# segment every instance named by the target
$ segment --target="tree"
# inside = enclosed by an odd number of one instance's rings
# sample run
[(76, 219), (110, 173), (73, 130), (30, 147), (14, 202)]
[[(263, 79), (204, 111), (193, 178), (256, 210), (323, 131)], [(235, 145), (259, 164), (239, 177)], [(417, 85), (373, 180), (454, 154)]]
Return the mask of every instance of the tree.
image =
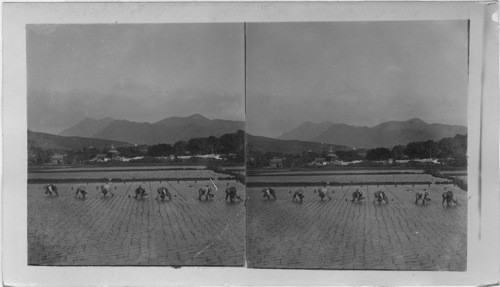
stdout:
[(375, 148), (377, 149), (372, 149), (367, 151), (366, 158), (367, 160), (376, 161), (388, 160), (389, 159), (392, 157), (392, 153), (389, 149), (385, 148)]
[(83, 163), (95, 158), (97, 155), (101, 153), (102, 152), (98, 149), (91, 147), (85, 147), (80, 150), (73, 150), (67, 151), (65, 157), (64, 155), (63, 161), (68, 164)]
[(442, 149), (435, 141), (430, 140), (423, 142), (413, 142), (408, 144), (404, 152), (411, 158), (413, 159), (436, 158), (441, 157), (443, 153)]
[(140, 147), (138, 146), (121, 146), (123, 147), (118, 147), (115, 149), (119, 152), (120, 156), (127, 158), (132, 158), (142, 156), (143, 154)]
[(220, 139), (213, 136), (211, 136), (207, 138), (207, 139), (208, 146), (210, 153), (220, 153), (222, 149), (222, 147)]
[(399, 160), (404, 159), (406, 155), (405, 156), (404, 150), (405, 152), (405, 147), (401, 145), (397, 145), (393, 147), (391, 151), (391, 155), (394, 160)]
[(210, 136), (205, 138), (192, 138), (187, 142), (183, 141), (179, 141), (174, 144), (172, 148), (173, 153), (179, 156), (188, 153), (192, 155), (200, 154), (225, 153), (227, 154), (230, 161), (241, 163), (245, 163), (245, 133), (239, 129), (236, 133), (225, 134), (218, 138), (214, 136)]
[(236, 134), (223, 134), (225, 135), (221, 136), (220, 141), (223, 153), (235, 153), (239, 148), (239, 144), (238, 139)]
[(428, 158), (429, 156), (429, 151), (427, 147), (425, 146), (424, 142), (412, 142), (408, 144), (407, 145), (404, 152), (409, 158), (414, 159), (419, 159)]
[(305, 163), (308, 163), (313, 161), (321, 155), (315, 152), (309, 151), (304, 154), (305, 159)]
[(163, 144), (154, 145), (149, 148), (147, 154), (148, 156), (157, 157), (163, 157), (171, 155), (174, 151), (171, 145), (162, 143)]
[(194, 138), (189, 140), (186, 146), (186, 150), (190, 152), (190, 154), (194, 155), (195, 154), (200, 154), (202, 150), (201, 151), (202, 147), (201, 140), (200, 138)]
[(455, 137), (451, 138), (446, 138), (442, 139), (437, 143), (442, 153), (441, 157), (447, 158), (451, 158), (450, 165), (458, 167), (463, 167), (467, 166), (467, 135), (458, 135), (458, 133)]
[(459, 135), (454, 136), (456, 137), (450, 138), (446, 138), (442, 139), (437, 143), (439, 148), (442, 152), (442, 157), (451, 158), (458, 157), (464, 155), (466, 155), (467, 151), (467, 136)]
[(55, 154), (52, 150), (48, 149), (44, 149), (36, 146), (30, 145), (28, 148), (28, 163), (31, 164), (35, 164), (39, 165), (52, 162), (51, 161), (51, 156)]
[(252, 167), (259, 167), (268, 166), (270, 163), (270, 159), (273, 157), (271, 157), (267, 154), (263, 154), (262, 152), (258, 151), (253, 151), (255, 152), (250, 152), (247, 156), (247, 166)]
[(186, 152), (187, 142), (183, 141), (179, 141), (175, 143), (173, 147), (174, 151), (174, 152), (177, 156), (181, 155), (185, 155)]
[(339, 158), (340, 160), (345, 161), (350, 161), (359, 160), (363, 158), (358, 154), (358, 151), (354, 150), (349, 150), (347, 151), (338, 151), (335, 153)]

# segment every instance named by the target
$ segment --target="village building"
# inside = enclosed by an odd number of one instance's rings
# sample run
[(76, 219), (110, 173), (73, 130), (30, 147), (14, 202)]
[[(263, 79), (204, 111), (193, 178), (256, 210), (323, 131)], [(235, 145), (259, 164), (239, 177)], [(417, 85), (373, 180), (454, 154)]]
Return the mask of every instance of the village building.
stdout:
[(322, 158), (315, 158), (313, 162), (315, 164), (313, 165), (320, 166), (324, 166), (328, 164), (328, 160), (327, 162), (326, 158), (320, 157)]
[(115, 148), (114, 150), (113, 148), (109, 150), (108, 153), (109, 157), (112, 159), (118, 156), (119, 154), (119, 153)]
[(107, 162), (109, 159), (106, 154), (97, 154), (94, 159), (90, 160), (92, 161), (101, 162)]
[(339, 162), (338, 157), (335, 153), (329, 153), (326, 157), (326, 162), (327, 160), (329, 164), (337, 164), (335, 163)]
[(280, 158), (274, 157), (270, 160), (269, 165), (272, 167), (274, 167), (278, 168), (283, 166), (283, 158)]

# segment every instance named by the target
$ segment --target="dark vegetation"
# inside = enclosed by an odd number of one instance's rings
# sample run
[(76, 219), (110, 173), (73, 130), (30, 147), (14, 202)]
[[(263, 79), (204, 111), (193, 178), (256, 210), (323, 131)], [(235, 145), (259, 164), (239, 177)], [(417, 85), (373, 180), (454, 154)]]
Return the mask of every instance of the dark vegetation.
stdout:
[(425, 168), (434, 164), (427, 162), (421, 162), (417, 160), (430, 158), (439, 159), (440, 167), (451, 168), (462, 168), (467, 166), (467, 135), (458, 135), (451, 138), (444, 138), (436, 142), (431, 140), (420, 142), (411, 142), (405, 146), (399, 145), (395, 146), (391, 149), (386, 148), (338, 150), (332, 153), (331, 149), (325, 145), (322, 150), (308, 151), (303, 151), (299, 153), (292, 153), (273, 151), (265, 151), (261, 149), (252, 149), (250, 145), (247, 151), (247, 166), (250, 168), (260, 168), (272, 165), (272, 159), (280, 159), (278, 166), (283, 168), (306, 167), (316, 159), (321, 158), (328, 162), (337, 161), (347, 162), (362, 161), (350, 164), (349, 167), (366, 168), (375, 167), (383, 165), (386, 167), (411, 168)]
[[(68, 149), (68, 146), (64, 145), (64, 149), (60, 148), (55, 148), (61, 146), (58, 141), (62, 137), (65, 141), (67, 137), (54, 136), (50, 137), (55, 143), (40, 144), (40, 140), (33, 140), (31, 132), (28, 132), (28, 165), (41, 165), (50, 163), (59, 164), (92, 164), (99, 165), (103, 163), (94, 162), (93, 164), (92, 160), (99, 156), (110, 158), (120, 157), (127, 158), (142, 157), (139, 159), (134, 159), (122, 165), (135, 164), (159, 164), (164, 163), (181, 164), (206, 164), (214, 161), (214, 159), (197, 157), (196, 155), (212, 154), (218, 154), (223, 155), (223, 160), (224, 164), (243, 164), (245, 158), (244, 154), (245, 146), (245, 133), (240, 130), (234, 133), (225, 134), (220, 137), (193, 138), (188, 141), (179, 141), (172, 145), (162, 143), (154, 145), (132, 145), (121, 143), (102, 140), (98, 140), (101, 145), (93, 145), (96, 139), (89, 139), (81, 138), (84, 143), (73, 144), (74, 149)], [(54, 162), (54, 154), (65, 154)], [(184, 159), (178, 158), (182, 156), (190, 157)]]

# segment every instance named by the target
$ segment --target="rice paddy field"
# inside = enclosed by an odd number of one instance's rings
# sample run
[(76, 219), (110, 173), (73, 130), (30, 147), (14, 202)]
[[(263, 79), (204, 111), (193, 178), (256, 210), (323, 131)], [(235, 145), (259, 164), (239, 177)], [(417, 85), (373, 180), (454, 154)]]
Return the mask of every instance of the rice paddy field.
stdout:
[(448, 171), (444, 173), (444, 175), (453, 177), (460, 180), (464, 181), (466, 183), (468, 182), (468, 178), (467, 173), (466, 171)]
[(189, 170), (159, 170), (155, 169), (149, 170), (144, 169), (134, 170), (117, 170), (113, 168), (108, 170), (83, 170), (57, 171), (29, 173), (28, 175), (28, 179), (55, 179), (53, 180), (62, 179), (97, 179), (104, 178), (113, 180), (114, 179), (130, 180), (141, 179), (152, 179), (163, 178), (167, 179), (172, 178), (212, 178), (227, 177), (227, 175), (222, 174), (218, 174), (210, 170), (203, 169)]
[[(457, 271), (467, 270), (467, 192), (442, 179), (416, 171), (405, 171), (398, 174), (393, 171), (349, 171), (341, 172), (304, 172), (254, 173), (249, 172), (247, 192), (247, 265), (252, 268), (331, 269), (366, 270)], [(457, 204), (442, 205), (442, 192), (452, 190)], [(276, 190), (277, 199), (264, 199), (261, 188), (271, 186)], [(323, 200), (313, 191), (325, 185), (316, 182), (327, 182), (328, 197)], [(430, 202), (415, 204), (416, 192), (429, 193)], [(384, 191), (389, 203), (373, 201), (375, 191)], [(364, 199), (359, 203), (351, 203), (352, 193), (357, 190), (363, 192)], [(304, 201), (292, 201), (293, 193), (299, 188), (303, 190)]]
[(115, 170), (189, 170), (206, 169), (206, 166), (202, 165), (175, 165), (171, 166), (124, 166), (102, 167), (69, 167), (65, 166), (61, 167), (57, 166), (51, 166), (35, 168), (31, 169), (30, 172), (67, 172), (76, 171), (74, 172), (83, 171), (109, 171), (110, 169)]
[[(378, 169), (368, 170), (356, 170), (352, 169), (342, 170), (326, 170), (322, 169), (300, 170), (276, 169), (263, 169), (259, 170), (249, 170), (246, 172), (250, 175), (256, 175), (254, 174), (263, 175), (273, 175), (288, 174), (292, 175), (296, 174), (298, 175), (306, 173), (307, 174), (336, 174), (422, 174), (425, 172), (422, 170), (400, 169), (396, 170), (382, 170)], [(463, 173), (462, 171), (458, 173)]]
[(230, 167), (226, 168), (223, 168), (223, 170), (230, 172), (237, 173), (243, 176), (247, 175), (246, 174), (246, 168), (244, 167)]
[(356, 174), (344, 174), (340, 173), (336, 174), (321, 174), (312, 173), (308, 174), (280, 174), (253, 176), (248, 176), (248, 182), (253, 183), (266, 182), (264, 183), (277, 182), (284, 182), (288, 183), (295, 182), (326, 182), (327, 184), (331, 182), (339, 183), (378, 182), (389, 182), (400, 183), (406, 182), (425, 183), (441, 181), (443, 179), (439, 179), (427, 174), (373, 174), (375, 173), (364, 174), (360, 173)]
[[(129, 168), (89, 169), (68, 169), (57, 171), (29, 173), (29, 179), (36, 182), (28, 184), (28, 265), (69, 266), (243, 266), (245, 258), (245, 211), (244, 207), (245, 189), (242, 184), (224, 174), (220, 174), (204, 169), (174, 170), (160, 169), (143, 167), (133, 170)], [(212, 187), (215, 198), (206, 200), (203, 198), (199, 201), (198, 190), (203, 187)], [(234, 186), (242, 200), (231, 201), (226, 199), (224, 189)], [(161, 186), (168, 188), (173, 200), (156, 198), (156, 189)], [(45, 194), (44, 189), (45, 182), (56, 184), (59, 196)], [(140, 185), (146, 188), (147, 195), (142, 199), (134, 199), (135, 189)], [(105, 197), (100, 191), (99, 186), (111, 178), (110, 192)], [(75, 190), (83, 185), (88, 193), (85, 198), (75, 196)], [(114, 177), (123, 181), (113, 181)], [(70, 178), (72, 182), (63, 182)], [(213, 184), (208, 178), (213, 178)]]
[[(318, 269), (464, 271), (467, 265), (467, 192), (454, 185), (451, 180), (436, 178), (419, 170), (307, 170), (301, 171), (279, 170), (247, 171), (242, 167), (227, 167), (218, 173), (201, 166), (152, 167), (134, 167), (39, 169), (28, 173), (28, 261), (29, 265), (63, 266), (245, 266), (252, 268)], [(209, 187), (214, 190), (215, 199), (199, 200), (198, 189)], [(226, 201), (224, 189), (234, 186), (242, 200)], [(457, 204), (442, 205), (442, 192), (452, 190)], [(156, 189), (161, 186), (167, 188), (172, 195), (172, 200), (156, 198)], [(276, 190), (277, 199), (265, 199), (260, 189), (271, 186)], [(415, 192), (429, 193), (430, 203), (415, 204)], [(50, 196), (44, 193), (44, 184), (57, 184), (59, 196)], [(222, 171), (246, 175), (247, 187)], [(139, 185), (146, 188), (147, 194), (144, 199), (134, 199), (135, 190)], [(375, 191), (384, 191), (389, 203), (374, 201)], [(363, 192), (363, 200), (359, 203), (351, 203), (352, 193), (357, 190)], [(98, 186), (109, 182), (112, 195), (103, 196)], [(300, 188), (305, 196), (302, 202), (292, 200), (293, 192)], [(314, 190), (326, 186), (329, 196), (321, 200)], [(83, 185), (88, 193), (85, 199), (75, 196), (76, 189)], [(449, 173), (460, 178), (467, 178), (465, 171)]]

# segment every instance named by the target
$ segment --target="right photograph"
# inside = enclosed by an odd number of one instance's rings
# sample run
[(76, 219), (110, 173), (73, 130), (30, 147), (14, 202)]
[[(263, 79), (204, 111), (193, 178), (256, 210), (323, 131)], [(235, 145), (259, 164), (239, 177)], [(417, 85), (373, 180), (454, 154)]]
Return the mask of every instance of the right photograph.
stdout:
[(335, 22), (248, 23), (245, 27), (246, 88), (246, 239), (247, 266), (251, 268), (439, 271), (467, 271), (467, 212), (468, 208), (467, 169), (469, 22), (464, 20), (446, 21)]

